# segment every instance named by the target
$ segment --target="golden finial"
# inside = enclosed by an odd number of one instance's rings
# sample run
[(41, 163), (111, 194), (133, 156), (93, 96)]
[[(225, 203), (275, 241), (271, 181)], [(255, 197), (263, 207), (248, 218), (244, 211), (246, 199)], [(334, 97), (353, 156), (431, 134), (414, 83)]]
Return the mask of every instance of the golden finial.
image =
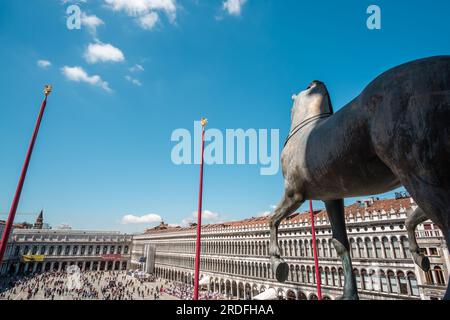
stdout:
[(207, 125), (208, 121), (206, 118), (202, 118), (201, 121), (202, 128), (203, 127), (205, 127)]
[(52, 86), (50, 85), (45, 85), (44, 90), (45, 97), (46, 96), (48, 96), (52, 91)]

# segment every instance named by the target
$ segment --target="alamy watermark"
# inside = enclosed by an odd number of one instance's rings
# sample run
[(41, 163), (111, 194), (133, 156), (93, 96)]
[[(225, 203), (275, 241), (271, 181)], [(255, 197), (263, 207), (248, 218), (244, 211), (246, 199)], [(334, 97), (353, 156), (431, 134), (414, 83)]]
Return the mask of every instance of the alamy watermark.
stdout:
[[(81, 29), (82, 19), (82, 11), (78, 5), (74, 4), (67, 7), (66, 12), (67, 16), (66, 23), (68, 30), (77, 30)], [(366, 14), (370, 14), (366, 21), (366, 25), (369, 30), (381, 30), (381, 10), (380, 6), (372, 4), (367, 7)]]
[(66, 268), (67, 277), (66, 286), (68, 290), (77, 290), (82, 289), (80, 268), (76, 265), (71, 265)]
[(380, 30), (381, 28), (381, 8), (377, 5), (371, 5), (367, 8), (366, 13), (370, 15), (367, 19), (366, 21), (366, 25), (369, 30)]
[[(223, 132), (218, 129), (210, 128), (205, 131), (204, 163), (210, 165), (214, 164), (221, 165), (260, 165), (260, 175), (274, 175), (278, 173), (279, 167), (280, 152), (279, 133), (279, 129), (227, 129)], [(171, 141), (176, 143), (171, 152), (171, 159), (174, 164), (179, 165), (201, 164), (201, 143), (202, 127), (200, 121), (195, 121), (192, 135), (190, 130), (182, 128), (177, 129), (172, 132)]]
[(66, 11), (67, 17), (66, 21), (66, 25), (69, 30), (74, 30), (74, 29), (78, 30), (81, 29), (81, 18), (82, 12), (79, 6), (77, 5), (71, 5), (67, 7)]

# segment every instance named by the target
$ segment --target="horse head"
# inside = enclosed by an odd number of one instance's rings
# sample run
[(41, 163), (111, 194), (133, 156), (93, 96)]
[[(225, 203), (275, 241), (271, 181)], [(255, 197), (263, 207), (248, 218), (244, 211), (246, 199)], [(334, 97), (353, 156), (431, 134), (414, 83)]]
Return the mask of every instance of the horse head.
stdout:
[(332, 114), (333, 110), (331, 102), (328, 91), (324, 83), (315, 80), (311, 82), (311, 83), (306, 90), (301, 91), (299, 94), (292, 96), (293, 101), (293, 105), (291, 113), (291, 118), (293, 128), (294, 127), (303, 121), (322, 114)]

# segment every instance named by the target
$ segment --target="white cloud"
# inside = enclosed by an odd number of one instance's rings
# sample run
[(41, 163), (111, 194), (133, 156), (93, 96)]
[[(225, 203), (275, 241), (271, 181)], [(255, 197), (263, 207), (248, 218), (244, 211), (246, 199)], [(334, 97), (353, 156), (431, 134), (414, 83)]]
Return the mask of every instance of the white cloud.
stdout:
[[(204, 210), (202, 213), (202, 223), (207, 223), (205, 224), (212, 223), (219, 223), (223, 220), (221, 214), (208, 210)], [(194, 211), (191, 216), (182, 220), (181, 224), (182, 226), (186, 226), (190, 224), (191, 223), (197, 223), (197, 218), (198, 212)]]
[(97, 27), (101, 25), (104, 25), (104, 21), (94, 15), (87, 15), (87, 14), (83, 12), (81, 16), (81, 21), (82, 25), (87, 27), (90, 32), (95, 35)]
[(51, 62), (47, 60), (38, 60), (37, 63), (38, 66), (45, 69), (51, 66)]
[(133, 67), (129, 68), (130, 72), (138, 72), (143, 71), (145, 70), (143, 66), (139, 64), (135, 64)]
[(63, 4), (72, 3), (85, 3), (88, 1), (86, 0), (61, 0), (62, 5)]
[(269, 211), (265, 211), (263, 212), (259, 213), (258, 212), (257, 217), (266, 217), (268, 216), (273, 212)]
[(123, 217), (121, 221), (122, 224), (149, 224), (158, 223), (162, 221), (162, 217), (156, 214), (149, 214), (141, 216), (137, 216), (129, 214)]
[(126, 77), (125, 75), (125, 79), (133, 84), (137, 86), (142, 86), (142, 83), (137, 79), (135, 79), (127, 75)]
[(190, 223), (194, 223), (194, 220), (191, 218), (185, 218), (187, 219), (183, 219), (181, 222), (181, 226), (185, 226), (183, 227), (189, 226)]
[(137, 19), (138, 23), (141, 27), (142, 28), (146, 30), (150, 30), (155, 26), (158, 21), (159, 17), (157, 13), (155, 12), (151, 12), (142, 16)]
[(73, 228), (68, 224), (64, 223), (59, 225), (55, 228), (57, 229), (60, 230), (70, 230)]
[(85, 58), (88, 63), (107, 62), (120, 62), (125, 59), (124, 55), (121, 50), (115, 47), (110, 44), (94, 43), (90, 43), (87, 48), (84, 55)]
[(270, 210), (264, 211), (256, 214), (256, 217), (266, 217), (272, 214), (276, 208), (278, 206), (274, 205), (270, 205)]
[[(202, 214), (202, 219), (204, 219), (206, 221), (215, 221), (219, 220), (220, 216), (220, 214), (218, 213), (212, 212), (208, 210), (205, 210)], [(192, 214), (196, 217), (197, 216), (197, 212), (195, 212)]]
[(71, 81), (88, 83), (88, 84), (101, 87), (103, 89), (108, 92), (112, 92), (107, 82), (103, 81), (101, 77), (97, 75), (89, 76), (83, 68), (78, 66), (70, 67), (65, 65), (61, 70), (62, 74), (69, 80)]
[(172, 23), (175, 21), (177, 8), (176, 5), (176, 0), (104, 0), (107, 5), (114, 11), (123, 11), (128, 15), (133, 17), (137, 17), (136, 21), (142, 28), (147, 30), (152, 29), (154, 25), (158, 19), (158, 15), (155, 11), (163, 11), (167, 15), (169, 19)]
[(105, 0), (106, 4), (110, 6), (113, 10), (118, 11), (125, 11), (129, 15), (135, 16), (142, 15), (154, 10), (161, 10), (167, 13), (171, 13), (176, 12), (176, 0)]
[(246, 3), (247, 0), (225, 0), (227, 1), (223, 2), (223, 10), (227, 11), (230, 15), (238, 16), (240, 15), (242, 10), (242, 6)]

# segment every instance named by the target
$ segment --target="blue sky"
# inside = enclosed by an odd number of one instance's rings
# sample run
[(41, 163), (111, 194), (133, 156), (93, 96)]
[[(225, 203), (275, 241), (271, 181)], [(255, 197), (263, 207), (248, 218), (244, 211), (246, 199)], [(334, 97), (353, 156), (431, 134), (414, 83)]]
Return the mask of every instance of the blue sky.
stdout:
[[(290, 124), (291, 95), (303, 89), (314, 78), (327, 83), (336, 110), (354, 98), (378, 74), (393, 66), (422, 57), (450, 53), (448, 14), (450, 10), (450, 2), (443, 0), (429, 2), (410, 0), (387, 1), (381, 0), (323, 1), (227, 0), (100, 0), (74, 1), (50, 0), (3, 0), (0, 15), (0, 94), (0, 219), (6, 219), (42, 97), (42, 86), (48, 82), (54, 85), (29, 170), (19, 209), (19, 213), (35, 213), (44, 208), (46, 221), (54, 227), (65, 222), (74, 228), (119, 230), (130, 232), (142, 230), (152, 224), (122, 224), (122, 218), (128, 214), (138, 217), (151, 214), (159, 215), (168, 223), (178, 224), (192, 217), (197, 205), (198, 187), (198, 165), (175, 166), (169, 157), (174, 144), (170, 139), (172, 131), (178, 128), (193, 129), (193, 121), (207, 116), (210, 128), (252, 128), (279, 129), (281, 140), (287, 135)], [(209, 211), (207, 222), (247, 218), (271, 210), (283, 193), (282, 175), (261, 176), (256, 165), (212, 166), (205, 167), (204, 208)], [(84, 14), (81, 30), (68, 30), (66, 8), (77, 3)], [(381, 8), (382, 30), (368, 30), (366, 8), (374, 3)], [(34, 220), (31, 216), (18, 215), (15, 221)]]

